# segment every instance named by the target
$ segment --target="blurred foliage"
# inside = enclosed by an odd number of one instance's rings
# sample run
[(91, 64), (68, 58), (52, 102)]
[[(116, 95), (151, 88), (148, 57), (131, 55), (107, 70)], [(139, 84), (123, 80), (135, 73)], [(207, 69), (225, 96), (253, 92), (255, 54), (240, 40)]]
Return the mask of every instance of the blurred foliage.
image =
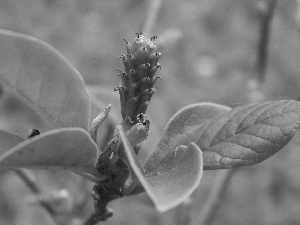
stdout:
[[(257, 91), (255, 87), (255, 65), (257, 58), (257, 44), (259, 40), (260, 17), (258, 7), (260, 1), (234, 0), (176, 0), (164, 1), (152, 34), (163, 39), (159, 49), (163, 55), (161, 59), (162, 70), (157, 73), (164, 78), (155, 84), (156, 90), (148, 110), (155, 128), (152, 132), (153, 137), (147, 143), (141, 157), (143, 162), (155, 145), (168, 120), (174, 113), (187, 104), (206, 101), (223, 104), (233, 107), (259, 100), (298, 99), (300, 95), (299, 26), (296, 15), (298, 8), (296, 0), (278, 1), (271, 27), (269, 61), (265, 81)], [(107, 90), (102, 100), (106, 103), (119, 96), (112, 89), (120, 84), (120, 80), (114, 68), (122, 68), (122, 62), (116, 58), (126, 51), (123, 39), (132, 40), (145, 23), (149, 1), (126, 0), (122, 1), (80, 0), (0, 0), (0, 28), (11, 30), (31, 35), (50, 44), (64, 55), (81, 73), (87, 85)], [(263, 163), (252, 167), (239, 169), (231, 181), (227, 194), (212, 224), (274, 224), (299, 224), (300, 188), (300, 154), (298, 150), (300, 143), (300, 136), (296, 135), (292, 142), (277, 154)], [(116, 215), (103, 224), (180, 224), (181, 211), (187, 207), (193, 224), (197, 224), (197, 218), (209, 194), (217, 171), (206, 171), (200, 187), (192, 196), (190, 205), (182, 206), (163, 214), (156, 213), (152, 203), (145, 194), (129, 198), (124, 198), (111, 203)], [(37, 206), (28, 207), (27, 198), (32, 195), (13, 172), (0, 172), (0, 224), (53, 224), (44, 211)], [(70, 223), (77, 224), (91, 213), (93, 205), (89, 194), (92, 184), (70, 173), (53, 171), (34, 171), (38, 184), (45, 193), (66, 188), (79, 203), (88, 196), (88, 202)], [(44, 125), (34, 113), (3, 90), (1, 97), (0, 127), (15, 132), (25, 138), (34, 126), (43, 130)], [(118, 107), (115, 100), (112, 107), (114, 115), (118, 115)], [(74, 213), (69, 216), (74, 218)]]

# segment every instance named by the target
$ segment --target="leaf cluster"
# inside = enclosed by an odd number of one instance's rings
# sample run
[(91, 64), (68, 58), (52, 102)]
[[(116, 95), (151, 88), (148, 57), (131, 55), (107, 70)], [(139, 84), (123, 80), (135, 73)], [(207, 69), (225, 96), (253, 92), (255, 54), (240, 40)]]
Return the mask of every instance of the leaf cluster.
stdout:
[[(170, 209), (185, 201), (192, 192), (198, 187), (204, 170), (225, 169), (242, 166), (249, 166), (263, 161), (282, 149), (296, 133), (300, 125), (300, 105), (298, 101), (285, 100), (253, 104), (232, 109), (222, 105), (207, 103), (200, 103), (187, 106), (175, 114), (169, 121), (159, 142), (146, 162), (144, 166), (141, 165), (134, 149), (139, 143), (134, 143), (130, 138), (133, 133), (124, 131), (121, 125), (116, 128), (123, 150), (119, 155), (130, 171), (130, 175), (122, 188), (122, 194), (127, 195), (139, 193), (145, 190), (155, 204), (156, 208), (162, 212)], [(72, 171), (97, 183), (104, 181), (107, 177), (99, 172), (96, 167), (99, 155), (103, 153), (98, 144), (95, 137), (90, 134), (90, 123), (91, 111), (98, 108), (99, 103), (89, 96), (82, 78), (77, 70), (59, 53), (49, 45), (31, 37), (17, 33), (0, 30), (0, 81), (4, 87), (25, 103), (39, 115), (41, 119), (48, 124), (48, 130), (27, 140), (0, 127), (0, 169), (28, 168), (33, 169), (56, 169)], [(140, 133), (134, 133), (138, 137)]]

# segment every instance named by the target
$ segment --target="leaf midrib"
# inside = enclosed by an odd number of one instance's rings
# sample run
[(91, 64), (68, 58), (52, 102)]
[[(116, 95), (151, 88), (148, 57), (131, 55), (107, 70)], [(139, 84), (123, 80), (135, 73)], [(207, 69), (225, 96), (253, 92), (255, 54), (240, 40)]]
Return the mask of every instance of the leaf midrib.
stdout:
[[(282, 115), (282, 113), (280, 114), (268, 117), (264, 119), (258, 123), (256, 123), (257, 119), (252, 125), (245, 128), (236, 132), (228, 137), (219, 141), (215, 144), (202, 149), (202, 151), (206, 151), (210, 148), (217, 145), (222, 142), (226, 142), (226, 140), (232, 137), (237, 134), (241, 133), (246, 130), (250, 128), (255, 124), (264, 123), (262, 122), (273, 117)], [(279, 104), (283, 103), (285, 101), (279, 101), (277, 104), (273, 105), (272, 105), (263, 111), (258, 117), (263, 114), (268, 110), (272, 108), (272, 107), (276, 107)], [(236, 115), (239, 111), (238, 109), (222, 126), (219, 130), (219, 131), (227, 124), (230, 119)], [(245, 116), (243, 120), (251, 113), (263, 104), (258, 104), (254, 109), (248, 112)], [(284, 111), (284, 109), (292, 104), (293, 104), (293, 100), (291, 103), (284, 107), (282, 111)], [(209, 123), (205, 129), (203, 131), (201, 135), (201, 137), (203, 133), (207, 128), (211, 122), (209, 122)], [(293, 110), (285, 111), (284, 113), (295, 110), (296, 109), (291, 109)], [(211, 144), (215, 138), (218, 134), (211, 140)], [(269, 126), (275, 126), (273, 125), (267, 124), (263, 124)], [(280, 129), (280, 125), (275, 127), (279, 127)], [(263, 139), (263, 138), (261, 139), (265, 140), (267, 139)], [(254, 136), (256, 135), (252, 135)], [(232, 143), (231, 141), (230, 143)], [(257, 137), (259, 136), (256, 136)], [(259, 137), (260, 138), (262, 137)]]

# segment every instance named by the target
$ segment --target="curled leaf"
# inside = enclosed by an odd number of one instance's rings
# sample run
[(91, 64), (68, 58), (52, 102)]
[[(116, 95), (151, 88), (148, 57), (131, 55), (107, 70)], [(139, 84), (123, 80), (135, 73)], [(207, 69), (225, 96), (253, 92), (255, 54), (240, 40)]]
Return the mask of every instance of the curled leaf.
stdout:
[(161, 140), (146, 162), (145, 167), (146, 172), (152, 171), (154, 169), (160, 164), (162, 159), (172, 150), (176, 148), (181, 145), (189, 145), (190, 142), (196, 142), (199, 137), (199, 130), (212, 119), (230, 110), (230, 108), (223, 105), (216, 104), (210, 103), (199, 103), (186, 106), (179, 111), (171, 118), (166, 126), (163, 136)]
[(70, 127), (80, 127), (86, 130), (88, 129), (88, 124), (90, 105), (90, 101), (86, 91), (84, 82), (78, 71), (58, 52), (51, 46), (41, 41), (31, 37), (13, 32), (0, 30), (0, 82), (18, 98), (24, 102), (38, 114), (51, 128)]
[(209, 123), (204, 130), (199, 131), (200, 137), (195, 142), (203, 150), (204, 164), (204, 169), (220, 169), (252, 165), (263, 161), (277, 152), (288, 143), (298, 130), (300, 125), (300, 102), (289, 100), (262, 103), (254, 104), (236, 108), (216, 118)]
[[(144, 170), (140, 163), (138, 158), (134, 151), (132, 146), (122, 127), (123, 126), (118, 125), (116, 129), (119, 134), (122, 141), (124, 147), (119, 153), (120, 158), (125, 162), (129, 169), (130, 170), (131, 178), (130, 184), (126, 184), (124, 188), (123, 193), (124, 195), (130, 194), (138, 183), (139, 181), (139, 174), (144, 174)], [(138, 171), (140, 172), (135, 172)]]
[(195, 143), (191, 143), (187, 146), (180, 146), (167, 154), (158, 168), (149, 173), (145, 174), (143, 169), (139, 163), (132, 147), (129, 143), (125, 134), (121, 127), (118, 129), (123, 143), (126, 157), (130, 168), (134, 178), (138, 178), (149, 196), (153, 201), (158, 211), (164, 212), (180, 204), (186, 200), (192, 192), (196, 189), (200, 182), (203, 173), (202, 154), (200, 149)]
[(108, 104), (112, 104), (112, 109), (109, 115), (108, 119), (115, 123), (119, 122), (120, 118), (119, 113), (120, 115), (120, 101), (119, 96), (118, 94), (114, 92), (112, 88), (101, 87), (95, 85), (93, 86), (89, 85), (88, 87), (87, 85), (87, 91), (89, 95), (91, 98), (91, 112), (90, 116), (91, 116), (90, 120), (92, 121), (99, 113), (101, 111), (106, 108)]

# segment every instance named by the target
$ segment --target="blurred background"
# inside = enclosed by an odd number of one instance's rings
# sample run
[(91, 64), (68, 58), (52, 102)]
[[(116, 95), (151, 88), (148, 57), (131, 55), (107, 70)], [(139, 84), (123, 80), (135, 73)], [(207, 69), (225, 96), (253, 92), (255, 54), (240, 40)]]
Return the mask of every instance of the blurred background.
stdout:
[[(160, 61), (162, 68), (156, 75), (163, 77), (162, 81), (158, 80), (155, 86), (156, 90), (148, 110), (151, 121), (150, 138), (146, 141), (140, 157), (143, 163), (157, 143), (169, 118), (180, 109), (189, 104), (200, 102), (212, 102), (237, 107), (249, 103), (283, 99), (299, 99), (300, 93), (300, 17), (299, 6), (297, 0), (279, 1), (272, 9), (271, 5), (274, 0), (189, 0), (155, 1), (159, 3), (150, 36), (157, 35), (157, 48), (162, 54)], [(114, 87), (119, 86), (120, 80), (114, 68), (122, 68), (122, 62), (118, 57), (127, 51), (123, 39), (132, 41), (136, 33), (145, 28), (153, 2), (144, 0), (105, 1), (101, 0), (0, 0), (0, 28), (31, 35), (50, 44), (60, 52), (76, 67), (83, 77), (89, 91), (101, 108), (111, 102), (113, 108), (110, 121), (106, 122), (102, 132), (108, 132), (116, 124), (121, 122), (118, 93), (113, 91)], [(208, 224), (214, 225), (263, 224), (300, 224), (300, 135), (296, 136), (287, 146), (274, 156), (259, 165), (236, 169), (231, 175), (228, 186), (219, 200), (218, 207)], [(57, 224), (80, 224), (94, 211), (91, 196), (92, 183), (71, 173), (56, 171), (30, 171), (42, 191), (41, 195), (35, 197), (13, 171), (0, 172), (0, 225), (39, 224), (55, 224), (36, 202), (51, 199), (57, 207)], [(217, 182), (218, 171), (205, 171), (201, 184), (186, 204), (162, 214), (155, 211), (153, 204), (145, 194), (117, 200), (109, 204), (116, 214), (103, 224), (163, 224), (200, 224), (201, 214), (205, 208), (205, 204)], [(16, 133), (25, 138), (33, 127), (43, 129), (43, 124), (36, 115), (1, 87), (0, 96), (0, 127)]]

